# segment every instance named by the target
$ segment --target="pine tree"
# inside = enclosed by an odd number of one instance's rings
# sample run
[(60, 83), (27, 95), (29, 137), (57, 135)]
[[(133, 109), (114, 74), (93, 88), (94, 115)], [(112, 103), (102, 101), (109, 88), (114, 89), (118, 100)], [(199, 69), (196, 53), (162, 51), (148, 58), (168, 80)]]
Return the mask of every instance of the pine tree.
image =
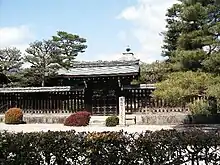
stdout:
[(41, 41), (35, 41), (35, 42), (30, 44), (29, 48), (26, 49), (27, 54), (24, 59), (24, 60), (30, 64), (31, 64), (31, 67), (28, 69), (26, 71), (27, 74), (31, 72), (33, 77), (38, 77), (38, 79), (41, 83), (41, 86), (44, 86), (46, 77), (47, 77), (56, 73), (56, 72), (60, 67), (59, 62), (59, 54), (60, 54), (55, 44), (50, 40), (45, 40)]
[[(173, 65), (176, 70), (182, 71), (190, 70), (195, 71), (200, 70), (213, 71), (210, 67), (210, 63), (214, 63), (215, 67), (220, 67), (218, 60), (220, 47), (220, 4), (213, 0), (181, 0), (179, 4), (175, 4), (168, 10), (167, 17), (167, 30), (164, 34), (164, 56), (167, 56), (174, 65)], [(218, 69), (214, 72), (218, 72)]]
[(86, 41), (87, 40), (83, 38), (77, 35), (76, 35), (62, 31), (58, 31), (56, 36), (52, 36), (53, 40), (53, 41), (56, 45), (56, 46), (60, 52), (60, 56), (62, 60), (60, 64), (67, 69), (71, 68), (74, 64), (76, 56), (78, 56), (79, 53), (83, 53), (87, 47), (87, 45), (85, 45)]
[(17, 86), (21, 80), (22, 76), (21, 77), (21, 72), (22, 68), (21, 68), (23, 63), (22, 54), (20, 50), (14, 47), (10, 48), (8, 48), (0, 49), (0, 72), (6, 76), (9, 80), (7, 85), (10, 86)]

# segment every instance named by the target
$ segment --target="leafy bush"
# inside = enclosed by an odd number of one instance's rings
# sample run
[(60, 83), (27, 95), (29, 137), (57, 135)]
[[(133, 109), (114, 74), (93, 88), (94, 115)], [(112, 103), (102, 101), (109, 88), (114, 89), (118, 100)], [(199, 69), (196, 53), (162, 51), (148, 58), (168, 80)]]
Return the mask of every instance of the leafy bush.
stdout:
[(6, 111), (5, 116), (5, 123), (8, 124), (20, 124), (24, 123), (23, 120), (23, 113), (21, 109), (19, 108), (10, 108), (10, 109)]
[(194, 103), (190, 103), (189, 106), (190, 112), (191, 110), (192, 115), (209, 115), (211, 114), (209, 105), (207, 101), (199, 100), (195, 101)]
[(170, 101), (169, 102), (181, 104), (179, 103), (184, 102), (186, 97), (193, 96), (197, 96), (199, 95), (208, 93), (209, 86), (210, 86), (213, 79), (214, 79), (212, 75), (207, 73), (199, 72), (188, 71), (186, 72), (176, 72), (169, 74), (169, 75), (166, 80), (156, 84), (156, 89), (153, 93), (154, 97), (166, 100)]
[(112, 116), (107, 118), (106, 119), (106, 125), (107, 127), (111, 127), (115, 126), (119, 124), (119, 118), (116, 116)]
[(220, 130), (212, 130), (208, 131), (194, 130), (183, 131), (171, 130), (162, 130), (153, 132), (148, 131), (140, 134), (131, 134), (124, 132), (107, 132), (77, 133), (73, 131), (59, 132), (51, 132), (17, 133), (0, 132), (0, 164), (60, 164), (77, 164), (112, 165), (119, 164), (138, 165), (149, 164), (168, 165), (179, 164), (177, 165), (190, 164), (210, 164), (217, 165), (220, 159), (220, 147)]
[(214, 113), (212, 112), (218, 110), (213, 110), (213, 106), (208, 103), (208, 101), (199, 100), (197, 101), (189, 104), (189, 108), (191, 112), (191, 115), (188, 116), (188, 120), (186, 120), (186, 123), (189, 124), (220, 124), (220, 114)]
[(73, 114), (72, 114), (68, 117), (65, 119), (64, 124), (66, 126), (87, 126), (89, 123), (91, 117), (91, 113), (90, 113), (86, 111), (81, 111), (77, 112)]

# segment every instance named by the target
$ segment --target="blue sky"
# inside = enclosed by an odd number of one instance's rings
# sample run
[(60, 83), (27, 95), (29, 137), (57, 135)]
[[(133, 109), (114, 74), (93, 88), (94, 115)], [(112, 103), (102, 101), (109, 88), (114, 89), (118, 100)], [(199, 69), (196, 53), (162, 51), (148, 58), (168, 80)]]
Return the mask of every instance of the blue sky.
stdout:
[(87, 39), (88, 47), (85, 54), (81, 54), (76, 58), (79, 60), (114, 60), (120, 57), (127, 45), (129, 45), (137, 57), (146, 62), (151, 62), (160, 58), (162, 38), (159, 33), (164, 30), (165, 22), (165, 10), (176, 0), (166, 0), (170, 2), (164, 2), (164, 0), (62, 0), (39, 0), (35, 1), (25, 0), (0, 0), (0, 48), (4, 47), (15, 46), (24, 51), (28, 44), (36, 40), (47, 39), (56, 34), (56, 31), (60, 30), (79, 35)]

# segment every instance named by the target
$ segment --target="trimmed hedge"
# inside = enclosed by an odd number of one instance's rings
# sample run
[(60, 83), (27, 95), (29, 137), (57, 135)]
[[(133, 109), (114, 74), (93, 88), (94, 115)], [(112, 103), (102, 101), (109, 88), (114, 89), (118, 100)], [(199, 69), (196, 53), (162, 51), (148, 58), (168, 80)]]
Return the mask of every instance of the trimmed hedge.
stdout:
[(80, 111), (78, 112), (77, 112), (73, 114), (72, 114), (68, 117), (65, 119), (64, 124), (66, 126), (85, 126), (89, 125), (89, 122), (91, 117), (91, 113), (90, 113), (86, 111)]
[(113, 127), (119, 125), (119, 118), (116, 116), (109, 116), (111, 117), (106, 118), (106, 123), (104, 124), (108, 127)]
[(220, 113), (216, 114), (204, 115), (188, 115), (188, 116), (185, 122), (183, 123), (188, 124), (220, 124)]
[(21, 109), (19, 108), (12, 108), (8, 109), (5, 113), (5, 123), (8, 124), (24, 124), (23, 117), (23, 113)]
[(81, 133), (75, 133), (74, 131), (60, 132), (53, 132), (15, 133), (0, 132), (0, 163), (10, 165), (18, 164), (21, 165), (25, 164), (29, 165), (36, 164), (49, 164), (55, 162), (51, 164), (65, 165), (63, 164), (96, 165), (143, 165), (178, 165), (190, 163), (191, 164), (202, 164), (201, 161), (206, 164), (219, 165), (220, 163), (220, 130), (207, 132), (196, 130), (188, 131), (163, 130), (159, 131), (153, 132), (148, 131), (141, 134), (130, 134), (123, 132)]

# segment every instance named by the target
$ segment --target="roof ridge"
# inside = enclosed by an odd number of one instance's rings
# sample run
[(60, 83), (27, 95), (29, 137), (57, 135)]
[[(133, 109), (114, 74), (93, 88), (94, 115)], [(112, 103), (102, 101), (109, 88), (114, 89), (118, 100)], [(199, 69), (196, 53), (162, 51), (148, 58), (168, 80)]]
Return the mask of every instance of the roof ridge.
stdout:
[(123, 66), (138, 65), (140, 60), (136, 60), (124, 61), (105, 61), (99, 60), (97, 61), (79, 61), (75, 62), (74, 66), (71, 68), (80, 68), (95, 67), (103, 67), (118, 66)]

